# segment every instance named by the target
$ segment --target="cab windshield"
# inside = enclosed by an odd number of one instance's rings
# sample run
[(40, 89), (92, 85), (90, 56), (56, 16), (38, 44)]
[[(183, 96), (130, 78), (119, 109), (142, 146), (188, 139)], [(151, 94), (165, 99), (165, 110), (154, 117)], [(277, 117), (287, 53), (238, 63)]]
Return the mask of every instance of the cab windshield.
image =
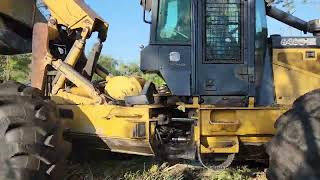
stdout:
[(163, 43), (189, 43), (191, 40), (191, 0), (160, 0), (160, 3), (158, 15), (157, 36), (157, 41)]

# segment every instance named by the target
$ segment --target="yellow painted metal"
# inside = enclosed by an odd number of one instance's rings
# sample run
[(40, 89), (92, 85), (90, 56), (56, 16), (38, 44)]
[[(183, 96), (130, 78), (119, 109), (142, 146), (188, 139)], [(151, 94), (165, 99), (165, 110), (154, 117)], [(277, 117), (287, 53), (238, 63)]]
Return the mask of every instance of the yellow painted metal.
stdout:
[[(85, 41), (88, 35), (88, 29), (85, 28), (82, 32), (83, 32), (82, 39), (78, 40), (75, 41), (69, 53), (64, 62), (72, 67), (74, 67), (83, 51), (85, 43)], [(57, 74), (57, 82), (54, 84), (52, 92), (54, 94), (56, 94), (60, 88), (61, 89), (64, 85), (66, 80), (66, 78), (63, 74), (62, 76), (61, 71), (58, 76)]]
[[(150, 125), (149, 121), (150, 119), (149, 115), (150, 107), (125, 107), (110, 105), (60, 105), (59, 108), (71, 110), (74, 114), (73, 119), (66, 119), (67, 125), (72, 131), (74, 133), (90, 135), (95, 135), (101, 138), (111, 149), (111, 151), (118, 152), (124, 152), (134, 154), (153, 155), (154, 153), (151, 147), (150, 142), (150, 131), (149, 127)], [(145, 136), (137, 138), (134, 133), (139, 123), (145, 124)]]
[(135, 96), (140, 95), (141, 92), (144, 84), (145, 83), (143, 79), (142, 78), (134, 77), (118, 76), (114, 76), (116, 77), (107, 77), (107, 83), (105, 87), (105, 92), (111, 96), (113, 98), (117, 100), (123, 100), (128, 96)]
[(88, 93), (82, 88), (77, 87), (73, 87), (69, 89), (68, 92), (70, 92), (72, 94), (84, 97), (90, 98), (90, 94), (89, 96)]
[(201, 145), (200, 149), (201, 153), (238, 153), (239, 151), (239, 141), (237, 136), (216, 136), (214, 137), (201, 137)]
[(247, 144), (253, 144), (260, 143), (258, 144), (270, 142), (272, 140), (272, 136), (258, 136), (254, 137), (256, 136), (251, 137), (245, 136), (239, 136), (240, 141)]
[(97, 103), (95, 100), (90, 97), (85, 96), (87, 95), (81, 94), (84, 92), (82, 92), (78, 94), (72, 93), (74, 92), (69, 93), (64, 90), (60, 90), (57, 94), (51, 96), (51, 98), (56, 104), (61, 105), (69, 104), (76, 105), (93, 105)]
[[(278, 117), (284, 113), (288, 108), (284, 107), (268, 108), (219, 108), (209, 105), (201, 105), (199, 109), (200, 115), (197, 130), (195, 133), (195, 137), (200, 137), (201, 147), (201, 153), (239, 153), (239, 142), (245, 143), (260, 144), (268, 142), (275, 131), (274, 124)], [(199, 141), (199, 138), (194, 140)]]
[(91, 98), (93, 98), (94, 101), (99, 104), (105, 103), (105, 100), (102, 95), (101, 97), (99, 94), (95, 89), (93, 85), (90, 81), (85, 78), (71, 67), (60, 60), (56, 60), (51, 62), (52, 66), (57, 70), (64, 76), (66, 77), (73, 83), (78, 87), (83, 89)]
[(286, 108), (282, 108), (277, 108), (228, 108), (230, 109), (224, 108), (202, 109), (200, 111), (201, 136), (223, 136), (227, 135), (248, 136), (254, 136), (269, 135), (273, 135), (275, 131), (274, 126), (276, 119), (288, 109)]
[[(290, 49), (273, 49), (273, 63), (274, 81), (276, 97), (277, 104), (286, 105), (290, 105), (299, 97), (311, 91), (319, 88), (320, 80), (320, 49), (314, 49), (310, 48), (306, 49)], [(315, 57), (308, 58), (307, 53), (311, 53), (310, 52), (314, 53)]]
[(194, 138), (196, 142), (200, 142), (201, 153), (238, 153), (239, 149), (239, 142), (253, 144), (262, 144), (270, 141), (275, 131), (274, 124), (278, 117), (288, 110), (290, 106), (276, 107), (273, 108), (269, 107), (261, 108), (253, 107), (254, 98), (251, 98), (251, 107), (235, 108), (219, 108), (212, 105), (199, 105), (196, 97), (193, 102), (195, 104), (188, 104), (178, 103), (177, 105), (185, 111), (192, 109), (199, 114), (196, 118), (198, 122), (194, 128)]
[[(79, 88), (69, 90), (75, 94), (68, 93), (62, 91), (51, 98), (59, 104), (59, 108), (72, 110), (74, 115), (72, 120), (67, 120), (68, 126), (74, 134), (82, 134), (85, 136), (98, 136), (113, 152), (121, 152), (133, 154), (154, 155), (151, 145), (152, 140), (155, 136), (156, 120), (150, 115), (164, 107), (157, 105), (144, 105), (131, 107), (127, 107), (111, 105), (102, 105), (90, 104), (90, 99), (85, 99), (84, 91)], [(275, 131), (274, 126), (276, 119), (288, 109), (284, 107), (266, 108), (219, 108), (208, 105), (202, 105), (196, 104), (186, 106), (186, 111), (193, 109), (197, 114), (194, 118), (198, 119), (194, 129), (194, 140), (200, 147), (201, 153), (239, 153), (239, 143), (260, 144), (268, 142), (271, 138)], [(133, 134), (140, 122), (145, 125), (145, 137), (135, 137)], [(79, 105), (62, 105), (71, 103)]]
[(253, 97), (249, 97), (249, 103), (248, 107), (250, 108), (254, 108), (255, 102), (255, 98)]
[[(52, 18), (54, 18), (57, 22), (57, 24), (61, 24), (65, 25), (68, 29), (72, 30), (76, 29), (89, 28), (90, 32), (94, 30), (101, 31), (107, 31), (108, 25), (106, 22), (91, 9), (85, 4), (83, 0), (44, 0), (44, 2), (48, 7), (51, 13)], [(103, 27), (103, 29), (99, 28)]]

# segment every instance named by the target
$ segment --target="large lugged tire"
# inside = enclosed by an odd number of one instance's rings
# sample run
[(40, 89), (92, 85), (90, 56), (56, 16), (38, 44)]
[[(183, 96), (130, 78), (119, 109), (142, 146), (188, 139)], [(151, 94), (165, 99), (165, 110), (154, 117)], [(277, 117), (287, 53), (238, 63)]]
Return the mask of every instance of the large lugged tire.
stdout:
[(63, 125), (57, 116), (58, 110), (52, 102), (42, 99), (38, 90), (13, 82), (7, 82), (0, 85), (0, 180), (8, 179), (21, 180), (54, 180), (63, 179), (65, 167), (64, 168), (65, 161), (71, 149), (70, 144), (63, 140)]
[(295, 101), (292, 108), (284, 114), (277, 120), (275, 125), (276, 129), (276, 133), (272, 141), (267, 145), (267, 152), (269, 155), (269, 167), (267, 171), (267, 176), (269, 180), (313, 180), (320, 179), (320, 90), (315, 90), (301, 97)]

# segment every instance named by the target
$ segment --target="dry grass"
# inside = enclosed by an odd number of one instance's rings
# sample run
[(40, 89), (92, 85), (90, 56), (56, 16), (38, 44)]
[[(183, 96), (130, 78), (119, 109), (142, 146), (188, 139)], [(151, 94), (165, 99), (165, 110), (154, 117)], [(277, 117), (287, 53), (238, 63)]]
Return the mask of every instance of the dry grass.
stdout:
[(182, 163), (174, 164), (176, 163), (160, 163), (151, 158), (139, 157), (129, 157), (124, 158), (114, 157), (109, 158), (107, 157), (98, 159), (92, 159), (78, 163), (71, 163), (68, 171), (68, 177), (65, 179), (72, 180), (136, 180), (179, 180), (187, 179), (221, 180), (244, 180), (248, 179), (257, 180), (266, 180), (265, 174), (262, 169), (250, 168), (244, 166), (234, 167), (221, 171), (215, 171), (202, 168), (198, 166), (195, 166)]

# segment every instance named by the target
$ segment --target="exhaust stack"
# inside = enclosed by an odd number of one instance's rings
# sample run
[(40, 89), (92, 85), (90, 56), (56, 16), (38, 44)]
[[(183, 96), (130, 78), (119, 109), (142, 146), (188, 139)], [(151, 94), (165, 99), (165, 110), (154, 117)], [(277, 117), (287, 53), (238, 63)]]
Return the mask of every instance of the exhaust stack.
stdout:
[(307, 22), (299, 18), (277, 8), (276, 7), (268, 6), (266, 10), (267, 10), (267, 15), (275, 19), (288, 25), (304, 32), (304, 33), (308, 33), (308, 32), (313, 34), (316, 36), (320, 35), (320, 19)]

